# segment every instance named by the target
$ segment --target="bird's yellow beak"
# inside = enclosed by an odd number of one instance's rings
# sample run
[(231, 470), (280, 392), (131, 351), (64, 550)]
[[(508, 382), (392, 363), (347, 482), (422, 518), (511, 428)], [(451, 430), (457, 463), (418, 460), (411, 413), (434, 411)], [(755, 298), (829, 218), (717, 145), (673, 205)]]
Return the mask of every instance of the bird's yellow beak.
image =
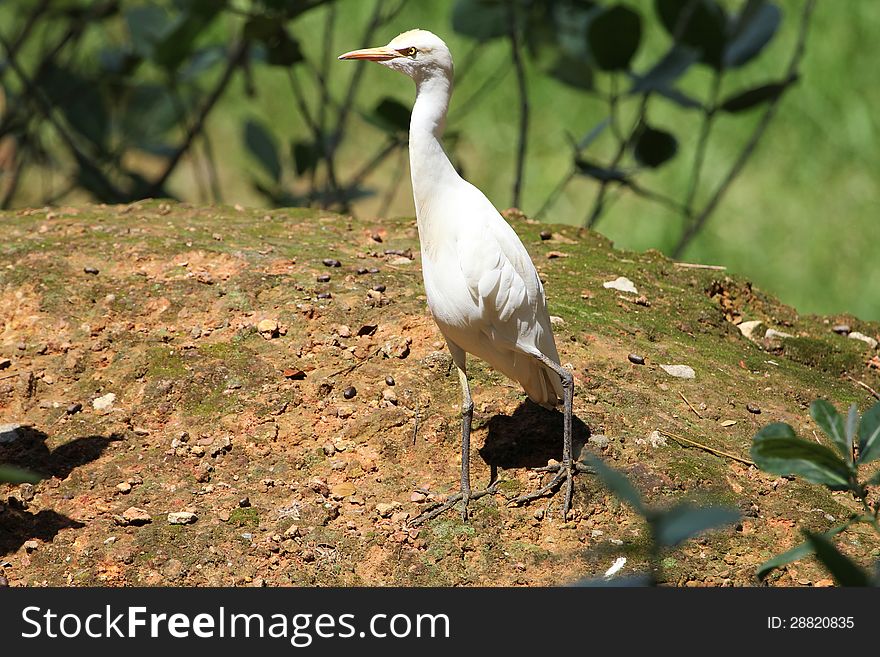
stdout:
[(338, 57), (339, 60), (356, 60), (381, 61), (385, 61), (402, 56), (397, 51), (386, 46), (381, 47), (371, 48), (352, 51), (343, 54)]

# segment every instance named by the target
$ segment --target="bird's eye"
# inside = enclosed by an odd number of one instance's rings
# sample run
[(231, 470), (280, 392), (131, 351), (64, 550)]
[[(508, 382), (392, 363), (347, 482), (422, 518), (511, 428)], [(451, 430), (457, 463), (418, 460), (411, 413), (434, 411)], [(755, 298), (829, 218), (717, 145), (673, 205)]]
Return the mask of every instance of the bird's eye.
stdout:
[(403, 54), (408, 57), (415, 58), (418, 52), (417, 48), (413, 47), (409, 47), (409, 48), (403, 50), (402, 53)]

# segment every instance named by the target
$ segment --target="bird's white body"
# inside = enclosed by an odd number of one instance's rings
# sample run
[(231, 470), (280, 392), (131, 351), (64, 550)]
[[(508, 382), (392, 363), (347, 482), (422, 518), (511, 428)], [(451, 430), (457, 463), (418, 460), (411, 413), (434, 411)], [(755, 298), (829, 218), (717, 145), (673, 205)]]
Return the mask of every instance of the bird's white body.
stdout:
[[(423, 275), (429, 309), (449, 345), (457, 364), (464, 370), (464, 351), (477, 356), (508, 377), (519, 382), (532, 400), (547, 407), (555, 406), (564, 396), (558, 375), (534, 358), (538, 352), (558, 363), (559, 359), (551, 328), (542, 284), (528, 253), (517, 235), (482, 192), (460, 176), (450, 162), (440, 142), (452, 88), (451, 57), (447, 66), (438, 66), (433, 75), (416, 77), (417, 95), (411, 116), (409, 151), (413, 191), (421, 248)], [(396, 37), (401, 43), (441, 41), (429, 32), (415, 31)]]
[(459, 500), (463, 501), (462, 518), (466, 518), (469, 499), (494, 492), (495, 482), (483, 491), (473, 492), (470, 486), (469, 461), (473, 404), (466, 373), (466, 353), (473, 354), (518, 383), (533, 401), (549, 408), (564, 400), (563, 463), (556, 468), (557, 476), (539, 491), (521, 496), (513, 502), (520, 503), (545, 495), (565, 480), (567, 497), (563, 509), (563, 518), (570, 508), (574, 467), (572, 457), (571, 426), (574, 381), (571, 372), (560, 366), (541, 280), (522, 242), (484, 194), (459, 176), (442, 147), (441, 139), (452, 90), (453, 72), (452, 58), (446, 44), (431, 32), (414, 30), (401, 34), (384, 47), (357, 50), (341, 55), (340, 59), (371, 60), (410, 76), (416, 83), (417, 93), (411, 117), (409, 147), (412, 182), (428, 306), (447, 342), (460, 379), (462, 391), (462, 430), (461, 493), (448, 499), (441, 506), (414, 519), (415, 524), (430, 519)]

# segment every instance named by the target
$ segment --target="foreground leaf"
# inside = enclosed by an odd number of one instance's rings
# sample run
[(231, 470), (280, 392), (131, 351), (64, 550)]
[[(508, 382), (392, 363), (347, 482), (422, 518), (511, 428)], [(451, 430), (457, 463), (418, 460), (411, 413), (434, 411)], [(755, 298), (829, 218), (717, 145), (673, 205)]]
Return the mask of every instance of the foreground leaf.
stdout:
[(40, 476), (32, 472), (12, 466), (6, 465), (0, 465), (0, 483), (20, 484), (23, 483), (36, 483), (41, 480)]
[(865, 571), (848, 557), (839, 551), (830, 540), (823, 535), (810, 532), (806, 530), (804, 532), (817, 557), (828, 570), (839, 586), (857, 586), (861, 587), (870, 585), (869, 576)]
[(674, 157), (677, 152), (678, 143), (674, 135), (668, 132), (645, 125), (636, 138), (633, 153), (636, 159), (640, 164), (653, 168), (659, 167)]
[(661, 546), (672, 547), (700, 533), (736, 522), (740, 517), (739, 512), (735, 509), (723, 507), (698, 507), (687, 503), (683, 503), (665, 511), (654, 514), (651, 519), (655, 539)]
[(644, 506), (640, 495), (625, 475), (607, 466), (601, 459), (591, 456), (584, 456), (582, 461), (595, 469), (597, 475), (608, 489), (619, 499), (629, 505), (642, 516), (647, 517), (648, 513)]
[(859, 463), (866, 463), (871, 461), (880, 457), (880, 401), (862, 415), (859, 430)]
[(762, 428), (754, 437), (751, 452), (752, 458), (760, 469), (771, 473), (783, 475), (797, 475), (813, 483), (823, 484), (834, 490), (846, 490), (850, 488), (852, 470), (842, 459), (827, 447), (797, 438), (794, 431), (789, 425), (782, 423), (773, 423)]
[(837, 411), (834, 406), (825, 400), (817, 399), (810, 405), (810, 415), (823, 431), (832, 441), (834, 445), (843, 456), (847, 456), (847, 441), (843, 418)]
[[(813, 544), (809, 542), (805, 542), (764, 562), (757, 570), (757, 575), (759, 579), (763, 579), (773, 570), (808, 556), (814, 552)], [(848, 527), (848, 525), (841, 525), (825, 532), (823, 535), (828, 540)]]

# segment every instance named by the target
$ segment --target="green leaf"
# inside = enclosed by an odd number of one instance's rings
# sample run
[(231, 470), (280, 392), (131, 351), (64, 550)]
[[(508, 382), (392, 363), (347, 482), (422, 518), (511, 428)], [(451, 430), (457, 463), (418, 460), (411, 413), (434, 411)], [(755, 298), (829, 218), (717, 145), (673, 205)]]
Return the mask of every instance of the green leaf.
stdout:
[(452, 27), (458, 33), (477, 40), (486, 41), (507, 35), (509, 30), (509, 19), (507, 3), (499, 0), (458, 0), (453, 7), (452, 16)]
[(589, 47), (599, 68), (610, 71), (628, 69), (631, 61), (638, 49), (641, 39), (641, 18), (639, 13), (621, 4), (617, 4), (607, 8), (590, 22), (587, 33)]
[(197, 39), (212, 23), (215, 18), (224, 8), (223, 3), (216, 2), (209, 0), (191, 0), (185, 3), (185, 9), (175, 22), (172, 28), (164, 33), (161, 39), (156, 43), (153, 53), (153, 59), (160, 66), (169, 71), (175, 71), (195, 50), (195, 43)]
[(258, 15), (250, 18), (244, 28), (244, 35), (247, 40), (260, 43), (266, 48), (266, 61), (269, 65), (287, 67), (305, 60), (300, 44), (287, 30), (282, 23), (272, 17), (264, 15)]
[(863, 414), (859, 429), (859, 463), (866, 463), (871, 461), (880, 457), (880, 401)]
[(698, 49), (701, 54), (700, 61), (719, 70), (723, 64), (723, 55), (726, 47), (728, 19), (724, 9), (714, 0), (655, 0), (656, 12), (667, 31), (676, 41)]
[(316, 167), (318, 160), (318, 152), (316, 146), (310, 142), (299, 141), (292, 144), (292, 152), (296, 174), (300, 176), (311, 171)]
[(756, 57), (773, 38), (777, 31), (781, 21), (781, 11), (777, 6), (765, 0), (749, 0), (738, 16), (734, 24), (730, 38), (724, 53), (724, 65), (730, 68), (742, 66)]
[(0, 483), (18, 484), (25, 483), (36, 483), (41, 480), (40, 476), (29, 471), (12, 466), (0, 464)]
[(547, 71), (550, 76), (568, 86), (578, 89), (589, 91), (594, 90), (594, 74), (592, 66), (583, 60), (564, 53), (559, 53), (557, 57)]
[(855, 440), (857, 433), (859, 418), (858, 410), (856, 405), (854, 402), (850, 407), (848, 413), (845, 430), (846, 444), (846, 458), (851, 464), (853, 457)]
[(796, 80), (792, 79), (787, 81), (767, 84), (752, 88), (732, 95), (725, 99), (720, 105), (720, 109), (729, 113), (736, 113), (752, 109), (760, 105), (774, 100), (783, 94), (786, 90)]
[(757, 466), (767, 472), (783, 475), (797, 475), (813, 483), (823, 484), (834, 490), (847, 490), (851, 488), (850, 484), (852, 473), (850, 466), (831, 450), (823, 445), (797, 438), (792, 427), (783, 423), (773, 423), (764, 427), (754, 436), (751, 455)]
[(130, 8), (125, 10), (124, 17), (128, 30), (134, 52), (144, 58), (152, 58), (156, 44), (170, 31), (173, 22), (171, 16), (165, 8), (152, 4)]
[(667, 89), (671, 87), (700, 57), (700, 52), (690, 47), (676, 43), (661, 59), (644, 74), (633, 76), (634, 81), (629, 93), (636, 94)]
[(736, 509), (721, 507), (698, 507), (684, 502), (668, 510), (651, 514), (650, 520), (656, 542), (663, 546), (672, 547), (702, 532), (736, 522), (741, 516)]
[(103, 146), (106, 142), (110, 122), (108, 108), (101, 90), (100, 81), (86, 78), (74, 70), (49, 64), (38, 78), (39, 85), (54, 106), (58, 107), (71, 127), (78, 133), (97, 145)]
[(244, 137), (247, 148), (256, 158), (265, 170), (276, 183), (280, 180), (281, 172), (281, 166), (278, 154), (278, 145), (273, 135), (262, 125), (249, 119), (245, 125), (245, 132)]
[(627, 182), (627, 175), (621, 170), (604, 167), (584, 158), (577, 157), (574, 163), (578, 173), (604, 182)]
[[(839, 414), (833, 405), (826, 400), (818, 399), (810, 405), (810, 415), (826, 435), (831, 439), (833, 444), (844, 457), (848, 457), (847, 441), (843, 418)], [(851, 449), (849, 452), (851, 456)]]
[(640, 495), (625, 475), (609, 467), (600, 459), (591, 455), (582, 456), (582, 461), (595, 469), (597, 475), (603, 483), (617, 498), (631, 506), (637, 512), (644, 517), (648, 517), (649, 512), (645, 508)]
[[(762, 579), (773, 570), (787, 564), (801, 559), (815, 552), (813, 546), (810, 542), (805, 542), (766, 561), (758, 568), (757, 573), (758, 578)], [(846, 529), (848, 525), (841, 525), (825, 532), (824, 535), (827, 540)]]
[(402, 103), (390, 97), (385, 97), (378, 103), (373, 112), (373, 123), (387, 132), (394, 134), (406, 133), (409, 129), (410, 117), (411, 113), (409, 108)]
[(870, 585), (869, 574), (849, 558), (838, 550), (830, 540), (823, 535), (804, 530), (807, 539), (820, 562), (826, 567), (839, 586), (854, 586), (861, 587)]
[(677, 151), (678, 144), (676, 139), (671, 133), (645, 125), (637, 134), (633, 149), (633, 153), (636, 159), (640, 164), (653, 168), (658, 167), (674, 157)]
[(608, 126), (610, 123), (610, 117), (602, 120), (593, 127), (577, 144), (577, 150), (586, 150), (601, 134)]

